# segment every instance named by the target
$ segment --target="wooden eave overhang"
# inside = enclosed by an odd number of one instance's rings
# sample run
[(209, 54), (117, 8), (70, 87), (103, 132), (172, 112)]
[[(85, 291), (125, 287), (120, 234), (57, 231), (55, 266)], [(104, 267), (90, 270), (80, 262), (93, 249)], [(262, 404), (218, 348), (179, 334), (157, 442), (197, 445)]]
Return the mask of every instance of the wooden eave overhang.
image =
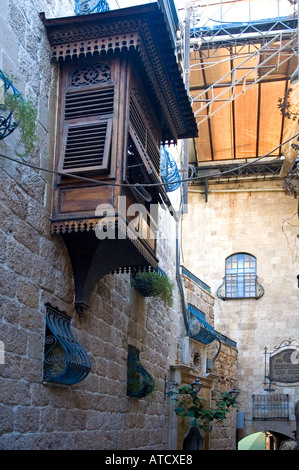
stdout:
[(108, 54), (126, 51), (136, 52), (145, 75), (152, 90), (157, 104), (162, 113), (162, 142), (175, 142), (179, 139), (193, 138), (197, 136), (197, 125), (193, 113), (191, 101), (187, 93), (179, 66), (177, 62), (173, 45), (165, 16), (157, 4), (147, 4), (139, 6), (82, 16), (74, 16), (51, 19), (46, 19), (44, 13), (39, 14), (46, 29), (50, 43), (52, 60), (58, 61), (101, 54)]
[[(298, 56), (296, 52), (298, 22), (296, 18), (282, 18), (270, 20), (262, 20), (246, 23), (221, 24), (210, 28), (200, 28), (192, 31), (192, 39), (201, 38), (202, 42), (199, 49), (190, 51), (190, 92), (193, 98), (193, 111), (198, 124), (198, 136), (195, 140), (195, 150), (191, 163), (195, 165), (198, 176), (207, 173), (207, 167), (210, 167), (210, 173), (223, 173), (224, 180), (229, 177), (235, 178), (236, 174), (235, 167), (249, 163), (253, 166), (244, 168), (243, 178), (246, 173), (269, 177), (280, 174), (281, 155), (292, 154), (289, 144), (284, 142), (296, 133), (296, 122), (286, 116), (278, 106), (279, 102), (290, 88), (294, 88), (291, 78), (298, 64)], [(298, 92), (296, 87), (290, 98), (293, 110), (298, 104)], [(231, 165), (232, 172), (228, 172), (227, 165)], [(259, 158), (265, 158), (264, 162), (258, 162)], [(272, 166), (269, 171), (269, 160)], [(219, 183), (222, 176), (217, 177)]]

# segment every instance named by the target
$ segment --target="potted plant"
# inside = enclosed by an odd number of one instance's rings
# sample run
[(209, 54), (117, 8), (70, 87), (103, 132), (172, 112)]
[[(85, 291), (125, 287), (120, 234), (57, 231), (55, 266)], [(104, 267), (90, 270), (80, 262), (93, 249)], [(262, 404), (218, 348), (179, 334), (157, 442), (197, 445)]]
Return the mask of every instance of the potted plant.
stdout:
[(160, 274), (157, 272), (152, 272), (148, 271), (146, 272), (140, 272), (135, 275), (131, 280), (131, 285), (139, 292), (145, 297), (158, 297), (165, 302), (170, 306), (172, 305), (173, 301), (173, 285), (165, 274)]

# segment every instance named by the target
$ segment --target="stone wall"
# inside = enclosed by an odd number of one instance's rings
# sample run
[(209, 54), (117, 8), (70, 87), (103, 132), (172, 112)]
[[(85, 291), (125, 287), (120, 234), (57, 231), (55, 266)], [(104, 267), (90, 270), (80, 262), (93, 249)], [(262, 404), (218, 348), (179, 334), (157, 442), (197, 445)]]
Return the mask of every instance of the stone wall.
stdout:
[[(252, 408), (252, 394), (266, 393), (265, 376), (264, 348), (268, 347), (268, 352), (273, 351), (284, 339), (298, 339), (298, 298), (297, 275), (299, 271), (298, 256), (298, 229), (297, 200), (283, 193), (283, 180), (260, 181), (253, 182), (240, 181), (225, 184), (209, 183), (208, 201), (205, 202), (204, 191), (199, 187), (190, 188), (189, 199), (189, 214), (184, 218), (183, 231), (183, 246), (186, 267), (209, 284), (215, 297), (214, 311), (215, 317), (215, 329), (237, 342), (238, 354), (238, 379), (240, 410), (245, 412), (245, 429), (239, 432), (241, 436), (262, 430), (276, 431), (291, 437), (294, 429), (294, 404), (296, 387), (274, 387), (277, 393), (285, 393), (290, 395), (290, 422), (280, 421), (253, 421)], [(260, 299), (222, 300), (217, 297), (217, 289), (222, 284), (225, 273), (225, 259), (232, 254), (240, 252), (249, 253), (256, 257), (258, 282), (264, 287), (264, 294)]]
[[(236, 385), (237, 369), (237, 350), (233, 347), (222, 342), (220, 351), (214, 364), (213, 370), (202, 373), (202, 362), (199, 368), (197, 364), (185, 364), (181, 362), (172, 367), (172, 376), (176, 381), (182, 385), (190, 384), (198, 377), (203, 385), (199, 397), (212, 408), (216, 408), (216, 400), (220, 398), (220, 393), (227, 392), (232, 389), (232, 384)], [(236, 416), (237, 408), (231, 408), (223, 422), (212, 421), (209, 426), (209, 432), (200, 428), (200, 434), (203, 438), (202, 447), (203, 450), (235, 450), (236, 446)], [(177, 428), (177, 432), (173, 434), (172, 438), (176, 440), (176, 446), (170, 448), (184, 449), (184, 440), (188, 434), (190, 427), (188, 420), (177, 417), (175, 421)], [(203, 358), (206, 358), (205, 347), (199, 343), (188, 338), (190, 343), (189, 347), (194, 354), (199, 355)], [(173, 410), (174, 413), (174, 404), (172, 404)]]
[[(199, 395), (202, 400), (214, 408), (221, 393), (230, 391), (233, 387), (237, 386), (237, 362), (238, 352), (233, 342), (222, 336), (222, 340), (214, 339), (211, 343), (206, 344), (190, 337), (186, 332), (186, 328), (182, 324), (177, 360), (171, 368), (171, 378), (181, 385), (191, 384), (197, 377), (203, 385)], [(210, 424), (210, 431), (199, 430), (202, 440), (202, 450), (234, 450), (236, 445), (236, 411), (232, 408), (222, 423), (214, 422)], [(214, 326), (214, 306), (215, 298), (209, 291), (207, 286), (202, 287), (202, 279), (195, 279), (191, 272), (185, 273), (183, 279), (186, 305), (190, 304), (202, 312), (210, 326)], [(176, 438), (177, 449), (183, 449), (184, 441), (190, 429), (188, 419), (182, 420), (180, 417), (176, 419), (177, 433), (173, 433), (173, 442)]]
[[(77, 316), (73, 306), (74, 290), (72, 269), (65, 246), (59, 236), (50, 234), (50, 222), (52, 191), (52, 174), (41, 169), (53, 169), (54, 130), (57, 82), (57, 67), (50, 64), (48, 41), (38, 13), (44, 12), (47, 18), (73, 15), (74, 0), (2, 0), (0, 15), (1, 36), (0, 41), (0, 69), (12, 78), (14, 84), (26, 99), (31, 99), (37, 110), (37, 141), (35, 149), (24, 161), (37, 168), (24, 166), (15, 154), (21, 150), (18, 129), (0, 143), (0, 190), (1, 194), (0, 251), (0, 344), (4, 349), (0, 355), (0, 449), (7, 450), (90, 449), (94, 450), (141, 449), (160, 450), (177, 447), (176, 426), (169, 402), (164, 396), (164, 380), (182, 352), (178, 343), (180, 336), (185, 334), (181, 300), (176, 282), (176, 222), (165, 209), (160, 211), (158, 242), (158, 256), (161, 268), (170, 278), (174, 285), (174, 302), (171, 309), (158, 299), (145, 299), (130, 286), (130, 274), (109, 274), (100, 281), (93, 292), (90, 308), (82, 318)], [(46, 312), (47, 303), (71, 316), (74, 336), (90, 357), (92, 362), (91, 372), (84, 381), (72, 386), (58, 385), (43, 382), (43, 370)], [(138, 349), (141, 363), (155, 380), (155, 388), (151, 394), (141, 399), (127, 397), (127, 358), (129, 345)], [(200, 306), (205, 312), (212, 326), (214, 297), (189, 286), (191, 301), (197, 295)], [(235, 369), (228, 358), (230, 352), (223, 348), (219, 357), (219, 376), (216, 381), (231, 377)], [(195, 377), (204, 362), (198, 359), (201, 352), (205, 358), (204, 346), (198, 343), (196, 361), (192, 352), (191, 377)], [(209, 397), (214, 377), (206, 378), (206, 392)], [(175, 208), (179, 202), (176, 195), (171, 195)], [(223, 443), (215, 442), (215, 448)], [(227, 361), (230, 369), (227, 373)]]
[[(238, 376), (237, 364), (238, 358), (238, 350), (234, 347), (222, 341), (220, 351), (211, 373), (214, 379), (213, 389), (218, 392), (212, 393), (212, 397), (217, 399), (217, 393), (231, 391), (234, 387), (238, 388), (239, 384), (237, 380)], [(238, 409), (238, 404), (236, 404), (227, 415), (226, 420), (221, 423), (212, 424), (212, 428), (210, 438), (210, 448), (218, 450), (236, 450), (236, 422), (237, 418), (236, 414)]]
[[(74, 290), (71, 266), (64, 244), (59, 237), (50, 235), (50, 219), (52, 180), (51, 174), (0, 157), (1, 194), (0, 263), (0, 340), (4, 346), (4, 363), (0, 365), (0, 448), (5, 450), (50, 449), (166, 449), (168, 440), (168, 403), (164, 401), (164, 376), (176, 354), (180, 311), (177, 288), (172, 309), (159, 300), (145, 299), (130, 286), (130, 274), (111, 274), (102, 279), (94, 291), (90, 308), (83, 318), (77, 317), (73, 305)], [(52, 131), (57, 69), (49, 63), (49, 48), (39, 12), (44, 11), (48, 17), (73, 15), (74, 2), (70, 0), (2, 0), (0, 18), (2, 34), (0, 40), (0, 68), (7, 74), (14, 77), (14, 84), (25, 97), (32, 100), (38, 110), (37, 146), (26, 161), (38, 167), (51, 169), (53, 165), (53, 146)], [(45, 326), (45, 306), (47, 302), (68, 314), (72, 319), (72, 326), (75, 337), (91, 358), (92, 368), (87, 378), (77, 385), (68, 386), (43, 383), (43, 365)], [(155, 380), (155, 389), (151, 395), (141, 399), (127, 397), (127, 355), (129, 344), (139, 349), (142, 364)], [(163, 270), (175, 281), (175, 247), (174, 222), (167, 212), (161, 211), (162, 229), (167, 226), (170, 234), (158, 243), (158, 255)], [(18, 130), (1, 143), (1, 154), (16, 159)]]

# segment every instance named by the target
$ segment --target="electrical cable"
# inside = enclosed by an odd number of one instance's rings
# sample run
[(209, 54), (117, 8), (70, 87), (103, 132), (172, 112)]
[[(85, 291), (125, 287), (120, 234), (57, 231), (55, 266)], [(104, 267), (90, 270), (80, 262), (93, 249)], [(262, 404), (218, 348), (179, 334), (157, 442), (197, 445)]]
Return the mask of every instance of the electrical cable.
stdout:
[[(50, 173), (58, 175), (72, 178), (100, 185), (120, 187), (136, 187), (136, 184), (126, 183), (119, 183), (94, 179), (81, 176), (66, 172), (48, 169), (37, 166), (24, 161), (24, 159), (17, 159), (0, 153), (0, 157), (7, 159), (16, 163), (20, 163), (33, 169)], [(282, 146), (299, 136), (299, 131), (298, 133), (284, 141), (269, 152), (259, 157), (252, 162), (248, 162), (236, 167), (232, 169), (223, 171), (216, 174), (208, 175), (210, 174), (190, 178), (182, 179), (175, 181), (170, 182), (173, 184), (177, 184), (185, 182), (191, 182), (199, 180), (203, 178), (208, 179), (216, 178), (220, 176), (224, 176), (243, 168), (247, 167), (254, 164), (259, 161), (269, 156), (278, 149)], [(166, 182), (161, 182), (157, 183), (144, 183), (138, 186), (147, 187), (151, 187), (166, 186), (170, 183)]]

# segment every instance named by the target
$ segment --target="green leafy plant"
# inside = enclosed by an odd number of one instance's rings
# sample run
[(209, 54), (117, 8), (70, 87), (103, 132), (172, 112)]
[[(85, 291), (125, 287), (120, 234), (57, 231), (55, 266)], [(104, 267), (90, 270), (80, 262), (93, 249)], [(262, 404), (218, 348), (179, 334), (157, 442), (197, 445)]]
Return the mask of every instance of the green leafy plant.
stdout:
[(234, 397), (231, 396), (229, 392), (224, 392), (220, 394), (219, 398), (216, 402), (214, 408), (205, 400), (197, 395), (190, 385), (179, 386), (176, 391), (168, 392), (170, 396), (177, 401), (177, 405), (175, 411), (177, 415), (182, 417), (183, 419), (187, 417), (191, 419), (190, 425), (193, 427), (197, 427), (207, 432), (210, 430), (209, 425), (212, 421), (222, 422), (226, 419), (227, 415), (237, 403)]
[(156, 272), (140, 272), (135, 275), (131, 280), (131, 285), (139, 292), (145, 297), (158, 297), (165, 302), (170, 306), (172, 305), (173, 301), (173, 284), (171, 283), (166, 275), (161, 275)]
[(1, 139), (5, 138), (17, 128), (19, 128), (21, 136), (20, 141), (23, 145), (24, 149), (23, 153), (17, 153), (18, 156), (24, 156), (30, 154), (35, 145), (36, 139), (36, 126), (37, 114), (33, 103), (29, 100), (24, 100), (23, 96), (15, 87), (10, 79), (0, 70), (0, 80), (2, 83), (0, 101), (0, 110), (1, 114), (0, 119), (1, 135)]
[(21, 138), (20, 140), (24, 147), (24, 152), (20, 153), (16, 152), (18, 156), (25, 156), (29, 154), (33, 149), (35, 145), (36, 141), (36, 122), (37, 114), (35, 109), (31, 101), (25, 101), (20, 93), (16, 94), (6, 93), (4, 99), (4, 103), (1, 108), (12, 113), (13, 118), (16, 122), (21, 134)]

